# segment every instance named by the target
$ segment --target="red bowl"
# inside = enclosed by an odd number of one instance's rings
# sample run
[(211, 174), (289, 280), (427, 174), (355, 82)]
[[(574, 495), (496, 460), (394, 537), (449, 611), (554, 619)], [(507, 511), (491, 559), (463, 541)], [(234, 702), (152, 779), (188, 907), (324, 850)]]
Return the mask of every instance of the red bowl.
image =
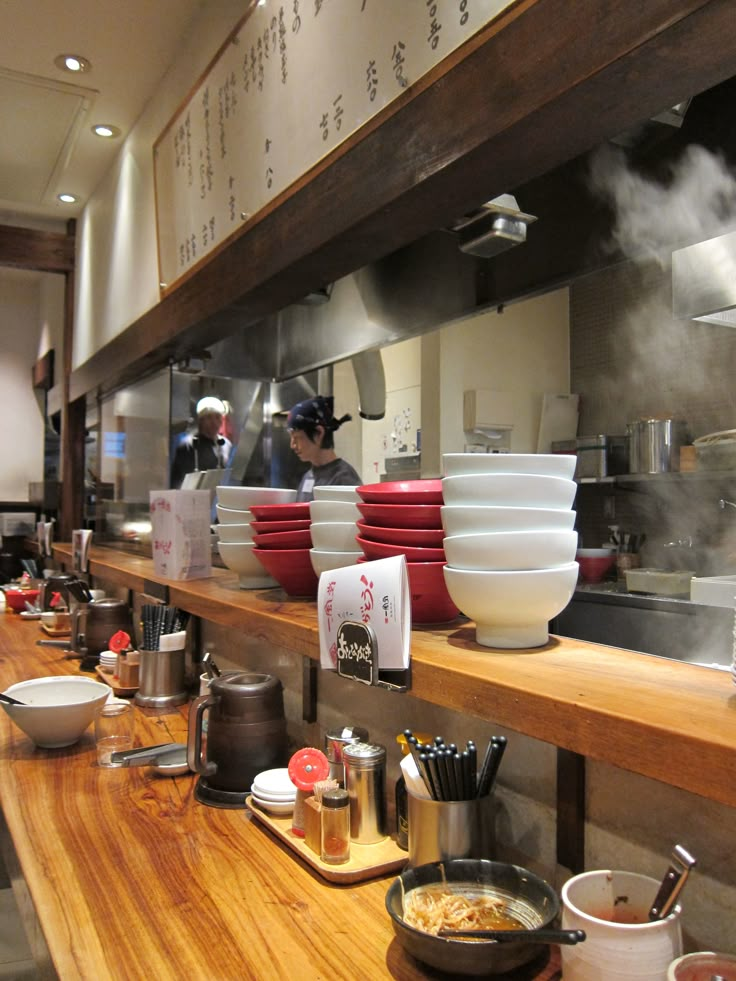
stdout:
[(356, 540), (369, 560), (377, 560), (402, 554), (406, 556), (407, 562), (446, 562), (444, 548), (431, 548), (389, 544), (356, 537)]
[(304, 597), (313, 598), (317, 596), (319, 580), (312, 566), (309, 548), (297, 549), (263, 549), (254, 547), (253, 552), (267, 571), (281, 586), (288, 595), (295, 597)]
[(302, 530), (253, 534), (253, 543), (259, 548), (278, 549), (296, 549), (311, 548), (312, 544), (311, 533), (309, 528)]
[(393, 481), (364, 485), (357, 488), (357, 493), (364, 502), (382, 504), (443, 504), (442, 479), (418, 479)]
[(443, 569), (446, 562), (407, 562), (408, 575), (411, 598), (412, 623), (444, 623), (454, 620), (459, 614), (459, 610), (450, 597), (445, 584)]
[(309, 502), (300, 502), (295, 503), (264, 505), (251, 505), (250, 510), (257, 521), (302, 520), (309, 518)]
[(441, 504), (379, 504), (358, 502), (357, 507), (367, 523), (373, 525), (381, 525), (392, 528), (404, 528), (425, 529), (429, 528), (442, 529), (441, 513)]
[(307, 519), (264, 521), (255, 520), (250, 522), (250, 526), (253, 533), (262, 534), (266, 534), (274, 532), (301, 531), (309, 528), (312, 520), (308, 518)]
[(356, 525), (362, 537), (373, 542), (379, 542), (396, 545), (437, 548), (442, 547), (445, 534), (444, 529), (428, 528), (423, 529), (405, 528), (395, 528), (378, 525), (371, 525), (364, 521), (357, 521)]
[(6, 604), (14, 611), (19, 613), (25, 611), (26, 607), (26, 601), (34, 605), (39, 595), (39, 589), (11, 589), (5, 589)]
[(580, 576), (584, 581), (592, 583), (601, 582), (609, 571), (616, 564), (616, 555), (614, 553), (608, 556), (595, 557), (577, 556), (576, 560), (578, 563)]

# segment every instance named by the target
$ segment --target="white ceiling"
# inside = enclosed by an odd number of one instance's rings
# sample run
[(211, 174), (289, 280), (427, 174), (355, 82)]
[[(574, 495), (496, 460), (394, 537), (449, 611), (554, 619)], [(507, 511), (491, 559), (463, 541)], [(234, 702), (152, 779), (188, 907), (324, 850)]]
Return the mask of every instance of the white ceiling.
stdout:
[[(173, 59), (180, 41), (200, 7), (213, 0), (1, 0), (0, 11), (0, 223), (15, 224), (76, 218), (111, 164), (125, 136), (136, 121)], [(56, 67), (53, 60), (61, 53), (81, 54), (92, 63), (90, 72), (73, 75)], [(95, 122), (116, 125), (123, 133), (118, 139), (104, 140), (94, 135), (90, 129)], [(55, 196), (65, 190), (79, 196), (78, 204), (64, 206)]]

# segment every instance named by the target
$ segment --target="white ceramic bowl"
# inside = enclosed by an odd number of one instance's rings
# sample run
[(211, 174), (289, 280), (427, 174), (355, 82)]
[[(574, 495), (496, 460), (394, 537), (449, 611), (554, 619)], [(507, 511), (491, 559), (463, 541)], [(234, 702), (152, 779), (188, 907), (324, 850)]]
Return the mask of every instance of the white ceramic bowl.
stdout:
[(226, 543), (240, 543), (253, 541), (253, 533), (249, 522), (242, 523), (225, 523), (217, 525), (216, 528), (219, 541)]
[(253, 513), (248, 509), (241, 509), (227, 508), (217, 503), (216, 508), (217, 518), (221, 524), (237, 524), (250, 523), (253, 519)]
[(218, 549), (221, 557), (226, 566), (238, 575), (240, 588), (268, 588), (278, 585), (274, 579), (266, 573), (263, 566), (254, 552), (254, 542), (227, 543), (219, 542)]
[(354, 522), (360, 519), (361, 515), (355, 502), (344, 500), (313, 500), (309, 507), (311, 522), (340, 521), (350, 521)]
[(17, 683), (6, 689), (5, 693), (26, 703), (22, 706), (0, 703), (13, 722), (41, 748), (60, 748), (76, 743), (93, 720), (98, 707), (102, 705), (112, 693), (110, 687), (86, 677), (68, 676), (50, 676)]
[(573, 477), (577, 460), (576, 455), (555, 454), (475, 453), (443, 453), (443, 468), (445, 476), (491, 473), (525, 473), (555, 476), (569, 479)]
[(577, 549), (577, 555), (584, 558), (604, 558), (608, 557), (616, 552), (615, 546), (610, 547), (592, 548), (583, 548)]
[(280, 802), (270, 801), (262, 798), (254, 793), (251, 794), (252, 800), (256, 806), (260, 809), (276, 816), (283, 817), (293, 813), (295, 805), (295, 800)]
[(472, 534), (446, 537), (443, 541), (447, 563), (454, 568), (482, 570), (519, 570), (544, 569), (571, 563), (575, 558), (578, 537), (576, 532), (571, 530), (548, 530), (544, 531), (519, 531)]
[(248, 508), (253, 504), (292, 504), (296, 499), (296, 491), (286, 487), (233, 487), (221, 485), (215, 489), (217, 493), (217, 503), (226, 508)]
[(736, 954), (720, 953), (709, 951), (700, 951), (683, 955), (670, 963), (667, 973), (667, 981), (711, 981), (715, 977), (722, 977), (726, 981), (731, 981), (736, 978)]
[(358, 502), (361, 499), (357, 492), (357, 486), (345, 485), (325, 485), (321, 486), (315, 486), (313, 490), (313, 496), (315, 501)]
[(442, 480), (444, 505), (494, 505), (498, 506), (567, 509), (572, 507), (577, 488), (575, 481), (565, 478), (534, 474), (518, 474), (497, 473), (462, 475), (447, 477)]
[(276, 798), (285, 798), (292, 799), (296, 797), (297, 789), (290, 777), (287, 767), (278, 767), (259, 772), (254, 778), (252, 784), (252, 791), (265, 799)]
[(313, 548), (310, 551), (310, 560), (315, 573), (318, 576), (327, 571), (356, 564), (363, 555), (362, 551), (348, 551), (320, 550)]
[(446, 536), (492, 532), (534, 530), (573, 529), (576, 512), (568, 509), (534, 508), (528, 507), (504, 507), (477, 505), (446, 505), (441, 508), (441, 519)]
[(565, 608), (573, 595), (578, 576), (578, 564), (574, 562), (551, 569), (516, 571), (481, 571), (457, 569), (445, 565), (444, 575), (448, 593), (461, 612), (476, 622), (476, 641), (484, 646), (506, 649), (530, 648), (544, 645), (548, 639), (548, 622)]
[(356, 522), (313, 522), (310, 526), (313, 547), (320, 550), (345, 551), (356, 551), (361, 552), (361, 548), (356, 539), (358, 532)]

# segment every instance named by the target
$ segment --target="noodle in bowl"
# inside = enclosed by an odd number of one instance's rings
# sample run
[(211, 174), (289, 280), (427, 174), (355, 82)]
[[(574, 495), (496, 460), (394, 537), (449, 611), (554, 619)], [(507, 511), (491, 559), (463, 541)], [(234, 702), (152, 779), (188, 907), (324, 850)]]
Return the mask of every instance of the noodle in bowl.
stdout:
[(437, 935), (440, 929), (539, 929), (551, 926), (559, 914), (559, 898), (550, 885), (530, 871), (511, 864), (478, 859), (456, 859), (406, 869), (392, 884), (387, 893), (386, 904), (398, 941), (416, 959), (440, 970), (466, 975), (486, 975), (510, 971), (542, 955), (545, 948), (524, 940), (496, 943), (492, 940), (443, 937)]

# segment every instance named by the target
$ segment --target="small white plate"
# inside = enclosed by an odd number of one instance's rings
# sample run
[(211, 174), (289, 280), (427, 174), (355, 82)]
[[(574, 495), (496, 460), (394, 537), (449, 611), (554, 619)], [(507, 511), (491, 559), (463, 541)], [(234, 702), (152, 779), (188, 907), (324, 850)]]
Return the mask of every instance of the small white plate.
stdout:
[(264, 770), (253, 778), (253, 789), (257, 793), (280, 799), (287, 797), (294, 797), (297, 789), (290, 779), (287, 767)]
[(279, 816), (285, 816), (292, 813), (294, 809), (294, 801), (284, 802), (280, 803), (264, 800), (252, 793), (252, 799), (259, 808), (269, 813)]
[(294, 802), (296, 798), (296, 788), (293, 794), (273, 794), (267, 793), (256, 787), (254, 783), (251, 788), (251, 793), (261, 800), (279, 804), (281, 803)]

